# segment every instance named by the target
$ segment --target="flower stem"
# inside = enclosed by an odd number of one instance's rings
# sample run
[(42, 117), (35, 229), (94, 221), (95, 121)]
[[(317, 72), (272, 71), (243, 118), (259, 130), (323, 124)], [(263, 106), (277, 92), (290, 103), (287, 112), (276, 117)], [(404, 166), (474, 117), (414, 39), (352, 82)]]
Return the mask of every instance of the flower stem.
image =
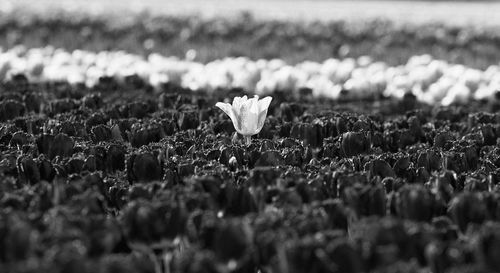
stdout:
[(245, 141), (246, 145), (250, 145), (251, 143), (251, 136), (244, 136)]

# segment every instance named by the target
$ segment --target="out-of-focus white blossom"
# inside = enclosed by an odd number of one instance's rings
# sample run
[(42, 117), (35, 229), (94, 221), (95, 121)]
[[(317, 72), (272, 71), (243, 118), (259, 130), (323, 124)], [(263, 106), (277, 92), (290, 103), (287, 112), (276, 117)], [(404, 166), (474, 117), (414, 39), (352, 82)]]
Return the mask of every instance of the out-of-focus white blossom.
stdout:
[(103, 51), (98, 53), (82, 50), (68, 51), (51, 47), (29, 49), (20, 46), (5, 50), (0, 50), (0, 81), (6, 81), (12, 75), (23, 73), (31, 81), (67, 81), (73, 84), (84, 83), (90, 87), (96, 85), (102, 76), (111, 77), (119, 84), (124, 82), (127, 76), (136, 75), (159, 91), (167, 82), (194, 90), (214, 92), (220, 89), (240, 88), (259, 95), (271, 94), (277, 90), (295, 93), (302, 88), (311, 88), (315, 97), (339, 98), (341, 90), (345, 90), (348, 96), (354, 98), (371, 97), (378, 94), (400, 98), (410, 91), (422, 102), (446, 105), (471, 99), (495, 99), (500, 85), (500, 65), (492, 65), (484, 71), (433, 59), (431, 55), (412, 56), (406, 64), (392, 67), (382, 62), (375, 62), (368, 56), (363, 56), (356, 59), (328, 59), (321, 63), (309, 61), (291, 65), (280, 59), (265, 60), (261, 59), (254, 61), (244, 57), (221, 59), (206, 63), (195, 62), (196, 54), (193, 50), (186, 53), (186, 58), (166, 57), (153, 52), (147, 58), (122, 51)]

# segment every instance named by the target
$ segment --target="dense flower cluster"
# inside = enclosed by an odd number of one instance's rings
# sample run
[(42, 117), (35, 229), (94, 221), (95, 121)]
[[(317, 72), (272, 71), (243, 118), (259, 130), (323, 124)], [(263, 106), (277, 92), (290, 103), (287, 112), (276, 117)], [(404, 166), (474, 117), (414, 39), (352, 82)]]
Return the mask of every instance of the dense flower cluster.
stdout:
[(381, 96), (401, 98), (408, 93), (415, 95), (418, 100), (431, 104), (449, 105), (453, 103), (465, 103), (471, 100), (494, 99), (496, 94), (500, 89), (500, 66), (492, 65), (484, 71), (433, 59), (429, 55), (416, 56), (409, 59), (406, 65), (392, 67), (380, 62), (374, 62), (368, 57), (339, 59), (328, 59), (322, 63), (304, 62), (294, 65), (290, 65), (279, 59), (253, 61), (247, 58), (227, 58), (203, 64), (190, 60), (151, 54), (146, 58), (121, 51), (96, 53), (80, 50), (70, 52), (49, 47), (45, 48), (27, 49), (20, 47), (0, 53), (0, 80), (7, 80), (20, 73), (25, 74), (31, 81), (66, 81), (73, 84), (84, 84), (88, 87), (94, 87), (102, 78), (111, 77), (119, 84), (137, 76), (159, 90), (166, 83), (177, 85), (194, 90), (212, 91), (238, 88), (261, 95), (279, 91), (289, 91), (296, 94), (301, 90), (310, 89), (314, 96), (336, 99), (345, 97), (352, 98), (377, 98)]
[[(475, 102), (457, 107), (418, 106), (414, 99), (340, 103), (310, 99), (307, 93), (297, 101), (291, 93), (274, 94), (265, 123), (250, 145), (232, 141), (233, 123), (214, 104), (223, 98), (168, 85), (160, 93), (150, 92), (140, 78), (126, 80), (119, 90), (107, 89), (115, 85), (111, 80), (100, 80), (97, 90), (62, 82), (34, 84), (18, 74), (0, 87), (0, 256), (0, 268), (7, 272), (145, 272), (270, 272), (274, 273), (325, 272), (499, 272), (498, 253), (500, 246), (500, 153), (497, 143), (500, 136), (500, 114), (485, 112), (487, 104)], [(242, 96), (233, 89), (230, 96)]]

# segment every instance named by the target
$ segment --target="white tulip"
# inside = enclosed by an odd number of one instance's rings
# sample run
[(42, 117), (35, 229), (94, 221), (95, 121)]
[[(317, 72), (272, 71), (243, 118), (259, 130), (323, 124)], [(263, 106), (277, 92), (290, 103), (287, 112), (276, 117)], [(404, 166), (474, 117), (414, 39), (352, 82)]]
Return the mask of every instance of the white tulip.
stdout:
[(497, 91), (497, 87), (493, 85), (486, 85), (482, 84), (484, 85), (480, 85), (476, 91), (473, 96), (474, 99), (479, 100), (490, 99), (494, 99), (494, 97)]
[(451, 88), (449, 90), (445, 97), (441, 100), (441, 105), (445, 106), (449, 106), (453, 103), (467, 103), (471, 95), (471, 92), (469, 88), (463, 84), (457, 83)]
[(214, 106), (218, 107), (228, 115), (232, 121), (236, 131), (240, 134), (244, 136), (247, 144), (250, 144), (251, 138), (250, 140), (251, 135), (259, 134), (264, 124), (267, 114), (269, 106), (272, 100), (272, 97), (268, 96), (260, 100), (256, 94), (254, 98), (248, 99), (247, 96), (239, 97), (235, 97), (232, 104), (219, 102)]

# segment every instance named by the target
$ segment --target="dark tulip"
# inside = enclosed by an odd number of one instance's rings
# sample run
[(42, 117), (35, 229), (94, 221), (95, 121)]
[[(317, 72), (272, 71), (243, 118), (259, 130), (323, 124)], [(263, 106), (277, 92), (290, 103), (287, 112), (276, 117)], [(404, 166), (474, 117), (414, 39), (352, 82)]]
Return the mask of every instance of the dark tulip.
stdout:
[(451, 199), (452, 198), (455, 191), (456, 183), (455, 175), (453, 172), (447, 171), (446, 172), (440, 173), (439, 176), (434, 178), (434, 182), (433, 186), (437, 193), (438, 197), (444, 201), (446, 203), (448, 203)]
[(171, 120), (167, 121), (163, 121), (162, 124), (162, 128), (165, 135), (170, 136), (174, 134), (177, 130), (177, 126), (175, 122)]
[(285, 121), (289, 121), (289, 122), (293, 121), (297, 119), (302, 115), (304, 111), (303, 107), (299, 104), (295, 103), (290, 103), (282, 102), (280, 105), (280, 114), (281, 118)]
[[(193, 162), (181, 162), (183, 163), (179, 163), (177, 167), (177, 172), (180, 177), (184, 177), (186, 176), (193, 175), (195, 171), (195, 166), (191, 163)], [(229, 165), (231, 165), (231, 162), (229, 162)], [(232, 158), (234, 158), (233, 156)]]
[(500, 253), (500, 227), (498, 223), (488, 223), (483, 226), (477, 236), (476, 251), (476, 255), (477, 259), (484, 267), (488, 269), (492, 272), (500, 272), (500, 261), (499, 257)]
[(339, 229), (347, 231), (348, 225), (348, 221), (349, 213), (344, 205), (341, 200), (337, 199), (329, 199), (322, 202), (321, 205), (327, 214), (330, 226), (334, 229)]
[(231, 120), (219, 120), (215, 122), (213, 129), (215, 134), (224, 133), (228, 134), (229, 135), (233, 133), (235, 129), (234, 130), (234, 126)]
[(487, 178), (488, 177), (482, 177), (480, 178), (468, 176), (465, 178), (464, 185), (464, 190), (467, 191), (484, 192), (488, 192), (489, 190), (489, 182)]
[(112, 144), (108, 146), (106, 154), (106, 170), (107, 170), (112, 173), (116, 171), (123, 170), (125, 169), (125, 160), (126, 150), (123, 146), (115, 144)]
[(82, 159), (78, 158), (71, 158), (65, 165), (65, 169), (67, 174), (78, 174), (83, 170), (84, 162)]
[(396, 176), (394, 171), (389, 164), (385, 161), (381, 159), (375, 159), (365, 164), (364, 169), (369, 172), (372, 177), (376, 176), (380, 176), (381, 178), (390, 177), (394, 177)]
[(408, 120), (409, 128), (409, 132), (414, 136), (417, 141), (421, 139), (424, 135), (424, 132), (421, 126), (421, 123), (419, 119), (415, 116), (411, 116)]
[(352, 129), (352, 131), (358, 132), (362, 132), (363, 131), (367, 132), (371, 130), (371, 127), (369, 122), (365, 120), (358, 120), (353, 124)]
[[(447, 244), (437, 241), (430, 243), (426, 248), (425, 253), (427, 262), (432, 272), (439, 273), (445, 273), (446, 271), (453, 263), (449, 258), (451, 258), (446, 254), (449, 250)], [(461, 253), (455, 253), (458, 254), (463, 254)]]
[(467, 170), (468, 170), (468, 166), (466, 157), (464, 153), (456, 152), (449, 152), (444, 154), (444, 167), (448, 170), (455, 171), (453, 172), (460, 173)]
[(30, 93), (25, 94), (23, 98), (23, 101), (26, 106), (26, 109), (28, 112), (32, 112), (39, 113), (41, 108), (42, 100), (41, 96), (39, 94), (32, 92), (28, 92)]
[(413, 134), (410, 130), (402, 129), (404, 130), (400, 130), (394, 131), (397, 133), (398, 147), (401, 149), (403, 149), (416, 143), (418, 139), (417, 140), (417, 136)]
[(92, 128), (95, 126), (102, 125), (106, 124), (109, 119), (102, 114), (100, 113), (95, 113), (93, 114), (85, 120), (85, 126), (90, 133), (91, 129)]
[(403, 218), (412, 220), (417, 221), (430, 221), (433, 216), (435, 204), (435, 199), (432, 193), (426, 188), (420, 185), (406, 185), (398, 190), (396, 197), (396, 211), (399, 216)]
[(137, 185), (133, 185), (129, 188), (129, 192), (128, 196), (130, 200), (139, 200), (137, 199), (151, 200), (152, 197), (154, 193), (153, 193), (149, 187), (147, 187), (143, 184), (135, 184)]
[(458, 232), (457, 228), (453, 223), (449, 217), (445, 216), (441, 216), (439, 217), (435, 217), (432, 221), (432, 225), (434, 229), (438, 236), (438, 238), (444, 241), (452, 241), (457, 239), (458, 237)]
[[(221, 147), (220, 152), (219, 162), (224, 165), (228, 166), (230, 158), (234, 156), (238, 162), (243, 163), (244, 153), (243, 149), (242, 149), (235, 147)], [(256, 152), (258, 153), (259, 152), (255, 151)]]
[(392, 177), (385, 177), (381, 182), (382, 186), (383, 184), (386, 192), (386, 193), (390, 193), (394, 191), (394, 186), (396, 182), (396, 179)]
[(348, 131), (349, 130), (348, 125), (348, 119), (344, 117), (337, 117), (335, 121), (336, 125), (336, 128), (339, 135), (344, 133)]
[[(94, 145), (96, 146), (90, 146), (87, 152), (89, 161), (89, 165), (88, 166), (93, 168), (95, 166), (96, 170), (105, 171), (106, 167), (106, 159), (107, 155), (105, 147), (98, 145)], [(92, 156), (93, 158), (89, 157)]]
[(323, 135), (326, 138), (330, 137), (334, 137), (338, 136), (337, 130), (335, 122), (330, 119), (331, 120), (322, 120), (322, 123), (320, 123), (322, 136)]
[(259, 152), (263, 152), (269, 150), (275, 150), (276, 148), (274, 142), (273, 142), (270, 140), (264, 139), (266, 140), (262, 140), (261, 144), (260, 142)]
[(129, 140), (132, 146), (137, 148), (148, 144), (154, 142), (159, 142), (162, 137), (161, 136), (161, 131), (160, 129), (155, 127), (156, 128), (143, 128), (135, 130), (132, 131), (129, 136)]
[(21, 103), (17, 101), (13, 100), (6, 100), (4, 101), (0, 101), (0, 121), (5, 121), (13, 119), (20, 116), (24, 115), (25, 111), (26, 111), (25, 106)]
[(253, 186), (264, 187), (264, 188), (270, 185), (274, 185), (277, 179), (282, 175), (282, 170), (278, 169), (273, 166), (268, 166), (264, 167), (256, 167), (252, 169), (251, 169), (248, 181), (249, 185)]
[(420, 153), (417, 159), (417, 167), (423, 167), (429, 172), (440, 169), (442, 165), (441, 158), (435, 151), (430, 150), (425, 152)]
[(40, 155), (38, 159), (39, 162), (38, 165), (39, 170), (41, 179), (49, 182), (53, 180), (56, 174), (56, 171), (50, 160), (46, 159), (44, 155)]
[(464, 147), (463, 150), (464, 154), (467, 164), (467, 170), (475, 170), (478, 168), (479, 160), (479, 148), (474, 145), (469, 145), (471, 146)]
[(54, 136), (52, 135), (47, 134), (43, 134), (36, 139), (36, 143), (40, 154), (44, 154), (48, 155), (51, 148), (53, 144)]
[(146, 182), (156, 180), (160, 180), (162, 177), (162, 169), (160, 164), (157, 159), (153, 154), (149, 153), (138, 153), (130, 156), (127, 165), (127, 174), (130, 182), (138, 181), (141, 182)]
[(459, 120), (460, 117), (459, 116), (456, 109), (448, 108), (442, 107), (444, 108), (439, 108), (435, 113), (435, 118), (438, 120), (455, 122)]
[(325, 272), (335, 272), (335, 266), (330, 260), (327, 253), (323, 249), (321, 244), (313, 238), (309, 237), (304, 238), (282, 242), (281, 241), (277, 251), (279, 255), (285, 256), (279, 259), (282, 259), (273, 271), (282, 273), (285, 272), (295, 273), (304, 272), (316, 273)]
[(322, 144), (323, 138), (320, 125), (316, 124), (304, 123), (296, 123), (292, 125), (292, 126), (290, 135), (294, 138), (302, 140), (304, 143), (304, 145), (310, 145), (316, 147)]
[(153, 203), (148, 201), (140, 200), (130, 202), (124, 210), (120, 222), (126, 236), (129, 242), (149, 245), (161, 243), (164, 239), (172, 240), (185, 232), (187, 217), (187, 212), (185, 207), (181, 202), (173, 200), (168, 200), (168, 202), (157, 202)]
[(230, 260), (238, 260), (249, 254), (253, 239), (250, 227), (248, 224), (236, 218), (233, 220), (221, 221), (215, 228), (213, 250), (219, 260), (226, 262)]
[(480, 193), (464, 192), (452, 198), (448, 210), (450, 215), (453, 220), (458, 226), (461, 231), (465, 232), (469, 225), (470, 224), (475, 224), (480, 225), (486, 220), (487, 216), (487, 208), (482, 198), (481, 197)]
[(384, 216), (386, 213), (386, 196), (385, 189), (380, 185), (376, 186), (366, 187), (364, 191), (362, 192), (361, 197), (362, 202), (365, 204), (365, 210), (367, 215), (371, 215)]
[(451, 141), (454, 139), (450, 132), (442, 132), (440, 133), (438, 133), (434, 138), (433, 142), (435, 147), (437, 148), (448, 149), (451, 144)]
[(354, 273), (359, 272), (365, 272), (363, 266), (363, 260), (361, 255), (355, 247), (349, 242), (345, 239), (337, 239), (327, 245), (326, 250), (333, 263), (335, 266), (336, 272)]
[(284, 164), (284, 160), (280, 153), (277, 151), (271, 151), (273, 150), (269, 151), (263, 152), (255, 163), (255, 166), (280, 166)]
[(107, 126), (102, 124), (95, 126), (91, 129), (91, 136), (92, 140), (96, 143), (103, 141), (108, 141), (112, 139), (112, 133), (111, 129)]
[(0, 229), (1, 233), (0, 238), (0, 247), (3, 249), (0, 253), (0, 261), (7, 262), (18, 262), (25, 261), (32, 255), (36, 248), (38, 235), (36, 230), (32, 228), (30, 224), (15, 214), (9, 214), (6, 216), (2, 216), (0, 223)]
[(370, 148), (370, 144), (368, 139), (363, 132), (347, 132), (342, 135), (341, 142), (341, 150), (346, 157), (350, 157), (361, 154), (367, 152)]
[(410, 235), (403, 224), (402, 220), (391, 218), (370, 218), (359, 221), (361, 222), (351, 225), (353, 230), (360, 229), (355, 232), (358, 233), (355, 237), (360, 237), (369, 244), (366, 254), (366, 266), (370, 268), (375, 268), (379, 266), (383, 267), (394, 263), (399, 260), (407, 260), (414, 257)]
[(27, 77), (24, 73), (14, 73), (7, 75), (7, 76), (5, 80), (6, 81), (10, 84), (14, 85), (15, 86), (23, 86), (25, 90), (26, 87), (29, 83), (29, 81)]
[(413, 182), (415, 183), (424, 184), (428, 182), (430, 178), (430, 175), (428, 171), (423, 167), (418, 167), (415, 173), (414, 181)]
[(37, 164), (33, 159), (31, 156), (20, 156), (17, 160), (17, 166), (19, 175), (22, 180), (26, 180), (27, 181), (31, 184), (35, 184), (39, 182), (41, 180), (41, 176), (39, 168)]
[(92, 109), (98, 109), (102, 107), (103, 105), (103, 101), (100, 95), (101, 94), (97, 94), (93, 93), (95, 94), (91, 94), (85, 95), (82, 99), (82, 105), (85, 107)]
[(129, 117), (133, 117), (139, 119), (145, 118), (147, 114), (152, 110), (149, 104), (148, 104), (144, 102), (134, 102), (126, 105), (124, 110), (128, 114), (125, 116)]
[(292, 166), (302, 166), (303, 160), (302, 156), (303, 152), (299, 149), (287, 149), (286, 151), (285, 149), (284, 164)]
[(9, 146), (14, 147), (21, 147), (29, 142), (30, 136), (29, 134), (20, 131), (18, 132), (14, 132), (16, 133), (12, 134), (12, 138), (10, 139)]
[(206, 159), (209, 160), (217, 160), (219, 159), (221, 155), (221, 151), (219, 150), (210, 150), (206, 155)]
[(94, 216), (91, 220), (91, 225), (87, 228), (86, 233), (88, 237), (89, 241), (89, 245), (88, 254), (91, 257), (100, 257), (108, 255), (112, 253), (123, 239), (122, 232), (116, 220), (103, 217), (105, 216)]
[(342, 188), (341, 195), (340, 195), (342, 199), (359, 217), (363, 216), (376, 215), (385, 215), (386, 209), (385, 194), (385, 190), (382, 186), (376, 187), (372, 187), (368, 185), (362, 185), (358, 184)]
[(393, 168), (395, 174), (400, 177), (405, 177), (408, 169), (410, 168), (411, 164), (410, 158), (407, 156), (400, 158), (394, 163)]
[(279, 136), (284, 138), (288, 138), (291, 136), (291, 132), (292, 126), (291, 122), (283, 122), (283, 123), (276, 126), (276, 127), (278, 131)]
[(378, 132), (373, 132), (371, 138), (371, 143), (373, 147), (381, 147), (381, 149), (384, 145), (384, 135), (382, 133)]
[(257, 204), (254, 197), (249, 191), (249, 189), (244, 187), (235, 187), (225, 186), (224, 197), (226, 201), (224, 206), (225, 208), (225, 214), (233, 216), (242, 216), (253, 212), (257, 212), (258, 210)]
[(57, 156), (65, 157), (69, 157), (73, 154), (74, 142), (72, 138), (65, 134), (61, 133), (54, 136), (54, 137), (50, 146), (50, 147), (48, 155), (51, 159)]
[(483, 137), (484, 141), (484, 145), (495, 145), (497, 142), (497, 136), (494, 129), (492, 125), (488, 124), (489, 125), (485, 125), (481, 126), (481, 133)]
[(96, 171), (98, 169), (97, 164), (96, 156), (92, 155), (90, 155), (85, 159), (84, 163), (82, 167), (83, 170), (88, 170), (86, 171), (92, 172)]
[(200, 122), (198, 113), (195, 111), (182, 111), (184, 112), (180, 112), (178, 119), (178, 123), (180, 130), (195, 129), (199, 126)]
[(72, 110), (77, 108), (77, 105), (74, 100), (70, 99), (58, 99), (60, 100), (55, 100), (50, 102), (50, 107), (49, 109), (51, 114), (57, 114), (62, 113), (69, 112)]
[[(217, 262), (217, 260), (213, 251), (196, 249), (193, 248), (186, 251), (177, 257), (175, 265), (176, 272), (195, 273), (216, 273), (225, 270), (229, 271), (226, 265), (227, 263), (222, 264)], [(234, 270), (235, 273), (240, 271)]]

